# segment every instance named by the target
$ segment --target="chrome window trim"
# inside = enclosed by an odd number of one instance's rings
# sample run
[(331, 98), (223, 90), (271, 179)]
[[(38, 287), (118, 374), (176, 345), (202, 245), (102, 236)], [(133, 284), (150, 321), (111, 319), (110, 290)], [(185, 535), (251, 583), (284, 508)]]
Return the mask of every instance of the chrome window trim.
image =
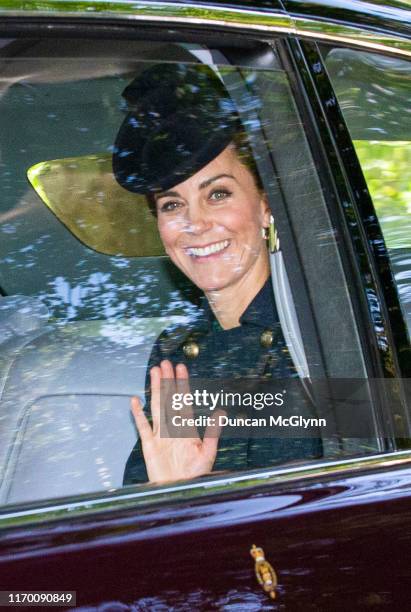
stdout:
[(241, 489), (242, 492), (261, 486), (271, 487), (304, 479), (308, 480), (326, 477), (330, 479), (353, 476), (360, 471), (396, 468), (411, 465), (411, 450), (340, 460), (321, 461), (304, 465), (283, 467), (252, 473), (246, 473), (229, 476), (209, 477), (185, 484), (150, 486), (143, 491), (130, 487), (119, 489), (113, 492), (96, 494), (92, 497), (84, 495), (72, 501), (62, 500), (54, 500), (46, 503), (38, 501), (43, 507), (32, 507), (36, 503), (24, 506), (3, 507), (0, 512), (0, 530), (32, 524), (36, 524), (94, 514), (100, 512), (143, 508), (156, 503), (170, 504), (178, 502), (207, 499), (212, 495), (218, 499), (219, 495), (232, 494)]
[[(411, 40), (403, 37), (391, 34), (347, 26), (342, 24), (333, 23), (311, 19), (296, 18), (294, 19), (296, 35), (302, 38), (309, 38), (324, 42), (329, 42), (358, 47), (372, 51), (383, 51), (407, 57), (411, 57)], [(411, 21), (411, 10), (410, 12), (410, 23)]]
[[(218, 28), (239, 29), (250, 32), (256, 32), (266, 35), (282, 33), (307, 38), (364, 48), (376, 51), (382, 51), (404, 56), (411, 57), (411, 39), (401, 35), (337, 23), (332, 20), (300, 18), (283, 12), (273, 10), (262, 11), (209, 5), (179, 4), (164, 2), (152, 2), (148, 4), (140, 0), (111, 2), (112, 8), (107, 11), (107, 2), (99, 0), (90, 5), (85, 9), (83, 3), (73, 3), (73, 10), (67, 10), (67, 1), (62, 5), (52, 0), (40, 2), (41, 10), (26, 9), (27, 3), (22, 3), (22, 9), (0, 7), (0, 17), (21, 18), (71, 18), (75, 17), (99, 19), (111, 19), (129, 22), (142, 22), (157, 24), (199, 26), (206, 25)], [(391, 13), (394, 19), (397, 12), (393, 7)], [(406, 11), (397, 11), (403, 18)]]

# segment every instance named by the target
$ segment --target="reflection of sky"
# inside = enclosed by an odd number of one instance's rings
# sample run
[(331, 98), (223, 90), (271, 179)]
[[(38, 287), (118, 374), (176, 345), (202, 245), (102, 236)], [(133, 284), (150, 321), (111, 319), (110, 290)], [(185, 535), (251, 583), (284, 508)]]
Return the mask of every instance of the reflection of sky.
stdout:
[[(302, 500), (301, 495), (291, 494), (290, 495), (264, 496), (241, 500), (241, 504), (236, 501), (217, 503), (212, 506), (199, 506), (182, 510), (179, 514), (179, 523), (173, 523), (173, 534), (182, 533), (196, 529), (209, 529), (226, 525), (246, 523), (253, 519), (256, 521), (272, 518), (272, 513), (292, 507)], [(144, 537), (147, 537), (148, 532), (152, 532), (153, 537), (160, 537), (170, 534), (170, 524), (160, 527), (156, 526), (144, 529)], [(166, 517), (165, 510), (160, 511), (162, 521)], [(151, 513), (149, 522), (154, 521)], [(171, 511), (170, 518), (175, 512)]]
[[(148, 333), (147, 326), (144, 319), (133, 321), (129, 321), (125, 320), (109, 322), (103, 322), (100, 328), (100, 335), (105, 338), (116, 344), (130, 348), (134, 346), (138, 346), (146, 343)], [(170, 318), (159, 318), (154, 320), (158, 326), (164, 328), (171, 323)], [(173, 317), (173, 323), (180, 324), (186, 324), (190, 321), (189, 317)], [(151, 329), (151, 336), (155, 336), (150, 341), (154, 341), (157, 330)]]

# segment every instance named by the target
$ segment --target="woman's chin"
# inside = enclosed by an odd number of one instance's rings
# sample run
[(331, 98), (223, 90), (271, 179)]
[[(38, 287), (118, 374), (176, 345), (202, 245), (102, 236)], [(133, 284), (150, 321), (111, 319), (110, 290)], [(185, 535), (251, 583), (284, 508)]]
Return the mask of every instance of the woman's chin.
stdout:
[(205, 279), (192, 279), (195, 284), (205, 293), (215, 292), (220, 291), (226, 288), (231, 285), (234, 281), (234, 279), (210, 278)]

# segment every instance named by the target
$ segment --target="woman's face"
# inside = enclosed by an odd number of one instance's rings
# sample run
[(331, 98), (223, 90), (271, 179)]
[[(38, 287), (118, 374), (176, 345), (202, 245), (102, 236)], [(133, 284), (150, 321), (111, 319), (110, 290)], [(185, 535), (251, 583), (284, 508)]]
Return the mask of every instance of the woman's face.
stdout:
[(193, 283), (204, 291), (222, 290), (229, 287), (240, 289), (243, 284), (250, 290), (250, 281), (261, 285), (261, 278), (267, 275), (268, 265), (267, 249), (262, 234), (262, 228), (269, 226), (269, 211), (265, 196), (257, 188), (252, 174), (240, 161), (233, 146), (229, 145), (221, 154), (193, 176), (169, 190), (155, 195), (159, 232), (166, 251), (174, 263)]

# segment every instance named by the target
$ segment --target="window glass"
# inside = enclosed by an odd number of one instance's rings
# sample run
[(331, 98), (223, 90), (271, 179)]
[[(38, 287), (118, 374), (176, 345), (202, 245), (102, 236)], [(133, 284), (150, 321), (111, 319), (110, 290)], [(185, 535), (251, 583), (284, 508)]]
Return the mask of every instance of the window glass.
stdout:
[[(224, 473), (380, 450), (380, 434), (367, 390), (361, 432), (349, 427), (355, 421), (347, 404), (338, 412), (350, 378), (355, 396), (367, 374), (340, 254), (339, 234), (331, 222), (323, 193), (286, 76), (273, 49), (264, 46), (248, 53), (237, 48), (210, 49), (197, 45), (107, 41), (10, 41), (2, 47), (0, 114), (1, 151), (0, 282), (1, 503), (8, 504), (116, 489), (125, 484), (173, 481), (213, 472)], [(202, 418), (222, 408), (222, 417), (262, 418), (265, 410), (288, 422), (288, 434), (272, 434), (274, 427), (235, 428), (202, 446), (202, 457), (175, 452), (175, 437), (198, 438), (193, 429), (168, 433), (169, 448), (148, 437), (144, 450), (141, 444), (142, 431), (153, 431), (142, 415), (139, 400), (134, 400), (134, 419), (130, 411), (130, 396), (140, 397), (149, 417), (160, 375), (155, 369), (151, 386), (148, 372), (163, 361), (161, 394), (169, 409), (160, 425), (169, 427), (169, 417), (198, 418), (199, 436), (209, 424)], [(187, 465), (184, 473), (146, 465), (142, 454), (151, 448), (154, 458), (177, 456), (177, 468)], [(203, 413), (197, 415), (188, 397), (208, 385), (208, 404), (201, 395)], [(240, 408), (232, 394), (230, 405), (210, 393), (240, 393)], [(343, 383), (330, 394), (329, 379)], [(179, 396), (168, 398), (171, 387)]]
[(411, 328), (411, 129), (410, 115), (411, 111), (411, 63), (402, 59), (346, 49), (333, 49), (326, 54), (326, 65), (345, 119), (352, 136), (354, 145), (376, 210), (388, 251), (401, 305), (409, 332)]

